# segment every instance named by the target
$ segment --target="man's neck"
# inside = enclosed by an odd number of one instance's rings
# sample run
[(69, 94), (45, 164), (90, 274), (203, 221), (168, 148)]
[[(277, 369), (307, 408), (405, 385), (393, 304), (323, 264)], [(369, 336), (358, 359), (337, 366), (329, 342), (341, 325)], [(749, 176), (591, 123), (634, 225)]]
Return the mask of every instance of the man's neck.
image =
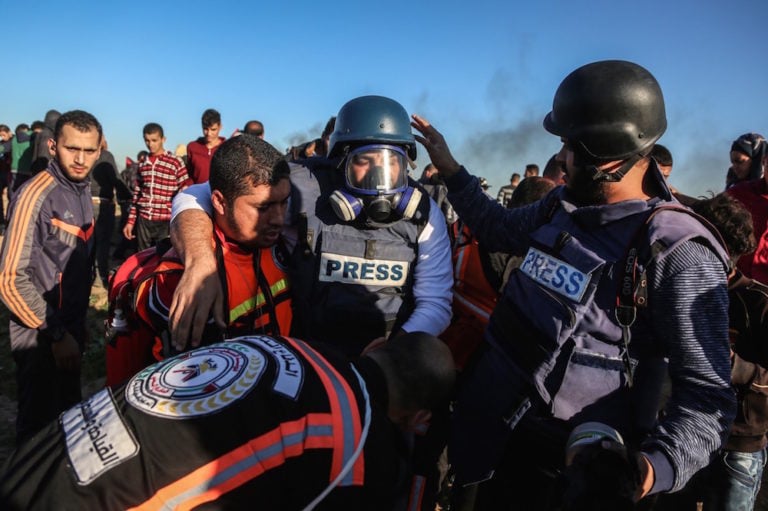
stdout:
[(651, 189), (654, 188), (652, 181), (645, 178), (649, 169), (648, 160), (641, 160), (627, 172), (625, 176), (618, 182), (614, 182), (606, 183), (605, 190), (606, 204), (613, 204), (629, 200), (648, 200), (657, 195), (658, 191)]

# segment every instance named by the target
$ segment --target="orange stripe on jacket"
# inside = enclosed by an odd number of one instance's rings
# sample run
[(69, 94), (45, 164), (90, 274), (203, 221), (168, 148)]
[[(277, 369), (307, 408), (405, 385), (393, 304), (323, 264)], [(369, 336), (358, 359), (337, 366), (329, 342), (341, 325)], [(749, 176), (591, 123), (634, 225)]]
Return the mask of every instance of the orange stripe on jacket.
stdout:
[(69, 224), (60, 219), (56, 218), (52, 218), (51, 221), (52, 224), (60, 229), (81, 239), (86, 243), (93, 233), (94, 226), (93, 221), (85, 231), (81, 227)]
[[(285, 423), (204, 465), (182, 478), (160, 489), (149, 500), (129, 510), (146, 511), (168, 507), (179, 510), (190, 510), (204, 503), (214, 501), (224, 494), (244, 484), (271, 469), (281, 466), (289, 458), (300, 456), (308, 448), (330, 448), (334, 444), (333, 431), (328, 435), (311, 433), (313, 427), (331, 427), (332, 417), (328, 414), (314, 413), (297, 420)], [(225, 472), (231, 467), (241, 463), (245, 468), (227, 479), (217, 481), (216, 476)], [(302, 441), (290, 443), (285, 440), (300, 434)], [(275, 446), (282, 446), (283, 448), (271, 453)], [(271, 454), (261, 458), (266, 452)]]
[[(328, 394), (331, 406), (331, 411), (334, 418), (334, 437), (336, 444), (334, 451), (330, 477), (331, 482), (341, 472), (347, 460), (344, 450), (345, 443), (351, 440), (344, 436), (343, 413), (340, 404), (340, 400), (331, 378), (335, 379), (340, 385), (346, 401), (356, 406), (350, 406), (348, 412), (351, 416), (354, 437), (351, 439), (352, 450), (361, 442), (361, 425), (360, 416), (355, 396), (345, 379), (317, 352), (305, 343), (289, 337), (282, 337), (287, 341), (303, 355), (311, 364), (320, 378)], [(356, 461), (351, 472), (351, 485), (362, 485), (364, 481), (364, 459), (361, 455)]]
[(39, 318), (24, 300), (16, 285), (16, 276), (24, 247), (25, 234), (30, 230), (30, 226), (37, 218), (33, 214), (40, 197), (53, 182), (53, 178), (50, 174), (43, 172), (34, 177), (21, 196), (12, 216), (9, 231), (5, 233), (9, 238), (6, 243), (7, 249), (3, 263), (3, 269), (0, 273), (0, 291), (10, 311), (19, 318), (22, 323), (31, 328), (37, 328), (42, 325), (44, 319)]

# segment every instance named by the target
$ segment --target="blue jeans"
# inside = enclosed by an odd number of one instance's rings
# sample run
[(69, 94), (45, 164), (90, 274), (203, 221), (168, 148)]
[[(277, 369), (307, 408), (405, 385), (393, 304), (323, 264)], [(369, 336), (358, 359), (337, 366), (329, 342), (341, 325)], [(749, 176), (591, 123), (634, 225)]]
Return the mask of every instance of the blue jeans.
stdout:
[(705, 505), (704, 509), (713, 509), (725, 511), (752, 511), (760, 488), (763, 470), (766, 463), (766, 449), (752, 453), (733, 451), (722, 451), (713, 463), (717, 467), (715, 471), (716, 480), (711, 482), (718, 488), (715, 506), (709, 508)]

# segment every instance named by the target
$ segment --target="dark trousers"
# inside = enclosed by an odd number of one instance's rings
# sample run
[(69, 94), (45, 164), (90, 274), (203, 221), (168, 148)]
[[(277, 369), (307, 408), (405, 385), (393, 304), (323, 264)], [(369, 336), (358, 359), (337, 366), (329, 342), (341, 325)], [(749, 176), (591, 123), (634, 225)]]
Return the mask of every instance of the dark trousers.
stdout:
[(73, 372), (58, 369), (49, 344), (45, 341), (41, 341), (41, 345), (31, 348), (13, 351), (13, 355), (16, 365), (16, 374), (18, 401), (18, 411), (16, 425), (17, 445), (56, 418), (60, 413), (81, 401), (81, 384), (79, 371)]
[(118, 230), (120, 234), (113, 254), (113, 259), (122, 260), (136, 251), (136, 239), (128, 240), (122, 235), (122, 231), (127, 222), (131, 201), (119, 201), (120, 209), (120, 220)]
[(168, 237), (170, 233), (170, 221), (150, 221), (140, 217), (136, 219), (135, 232), (137, 240), (137, 247), (138, 251), (154, 246), (161, 240)]
[(94, 230), (95, 253), (96, 265), (100, 279), (106, 283), (109, 273), (110, 267), (110, 249), (111, 241), (115, 224), (115, 206), (113, 202), (100, 202)]

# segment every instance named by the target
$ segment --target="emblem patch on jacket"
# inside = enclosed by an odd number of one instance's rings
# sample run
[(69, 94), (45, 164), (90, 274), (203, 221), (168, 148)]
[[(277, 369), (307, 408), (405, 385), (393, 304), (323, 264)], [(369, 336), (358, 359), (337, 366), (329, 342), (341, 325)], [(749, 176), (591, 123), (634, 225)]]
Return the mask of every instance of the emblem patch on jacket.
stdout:
[(149, 414), (165, 418), (182, 419), (212, 414), (232, 404), (246, 395), (258, 382), (266, 367), (265, 356), (255, 347), (240, 342), (226, 342), (179, 355), (146, 368), (131, 379), (125, 389), (126, 400), (134, 407)]

